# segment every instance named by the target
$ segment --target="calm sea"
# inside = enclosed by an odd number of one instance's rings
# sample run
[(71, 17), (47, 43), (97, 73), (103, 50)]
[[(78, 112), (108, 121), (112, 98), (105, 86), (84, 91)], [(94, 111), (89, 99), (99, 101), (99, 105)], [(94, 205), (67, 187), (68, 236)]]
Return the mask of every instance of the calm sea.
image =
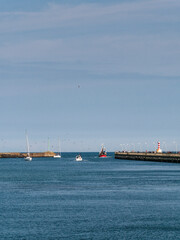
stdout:
[(83, 162), (75, 162), (76, 153), (63, 153), (61, 159), (45, 158), (34, 158), (32, 162), (27, 162), (22, 159), (0, 159), (0, 239), (27, 240), (25, 239), (40, 240), (54, 240), (59, 239), (78, 240), (89, 239), (105, 240), (107, 239), (118, 240), (129, 239), (136, 240), (144, 239), (154, 240), (180, 239), (180, 164), (146, 162), (115, 160), (112, 152), (107, 159), (99, 159), (97, 153), (82, 153)]

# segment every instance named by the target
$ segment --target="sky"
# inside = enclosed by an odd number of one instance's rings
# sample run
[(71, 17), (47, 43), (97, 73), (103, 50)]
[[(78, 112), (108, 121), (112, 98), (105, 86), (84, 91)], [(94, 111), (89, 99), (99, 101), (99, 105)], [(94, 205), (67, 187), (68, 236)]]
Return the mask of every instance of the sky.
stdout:
[(162, 150), (180, 150), (180, 115), (179, 108), (180, 96), (179, 92), (180, 86), (180, 0), (113, 0), (109, 1), (81, 0), (33, 0), (29, 1), (19, 0), (0, 0), (0, 107), (1, 111), (0, 124), (0, 152), (13, 151), (26, 151), (25, 131), (27, 130), (30, 144), (30, 151), (47, 151), (49, 138), (50, 150), (56, 151), (60, 137), (62, 151), (99, 151), (103, 143), (109, 152), (123, 149), (130, 150), (154, 150), (157, 146), (157, 141), (161, 141)]

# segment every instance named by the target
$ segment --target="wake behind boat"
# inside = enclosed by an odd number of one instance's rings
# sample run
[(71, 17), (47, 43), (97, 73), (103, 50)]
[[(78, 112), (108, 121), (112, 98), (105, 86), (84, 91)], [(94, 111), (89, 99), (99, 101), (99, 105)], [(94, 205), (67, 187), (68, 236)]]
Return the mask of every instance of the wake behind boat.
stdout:
[(102, 144), (101, 151), (99, 153), (99, 157), (107, 157), (107, 153), (103, 145)]

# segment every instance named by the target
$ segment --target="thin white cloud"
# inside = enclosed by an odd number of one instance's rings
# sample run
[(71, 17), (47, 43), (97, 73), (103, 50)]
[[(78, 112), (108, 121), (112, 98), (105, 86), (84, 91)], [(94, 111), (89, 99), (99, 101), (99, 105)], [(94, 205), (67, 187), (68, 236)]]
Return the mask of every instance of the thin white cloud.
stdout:
[(97, 37), (97, 36), (78, 38), (47, 40), (37, 40), (16, 44), (7, 44), (1, 47), (0, 48), (0, 59), (10, 60), (16, 62), (57, 62), (67, 64), (66, 68), (71, 68), (72, 65), (78, 65), (87, 68), (87, 67), (93, 71), (105, 72), (126, 72), (130, 71), (132, 72), (151, 73), (152, 68), (155, 74), (160, 74), (169, 72), (173, 73), (176, 69), (176, 74), (180, 74), (179, 69), (177, 64), (180, 60), (180, 44), (177, 37), (177, 39), (162, 38), (160, 35), (156, 36), (134, 36), (129, 35), (125, 36), (103, 36)]
[[(174, 10), (177, 14), (180, 9), (180, 2), (176, 0), (150, 0), (148, 1), (142, 1), (113, 4), (103, 5), (105, 4), (89, 4), (73, 5), (50, 4), (49, 7), (38, 12), (12, 12), (0, 13), (0, 31), (3, 32), (26, 31), (45, 29), (54, 28), (65, 26), (72, 26), (76, 24), (90, 23), (94, 24), (94, 22), (98, 23), (113, 21), (122, 20), (127, 21), (142, 20), (150, 20), (153, 22), (163, 21), (165, 20), (171, 22), (179, 22), (180, 18), (174, 14)], [(166, 10), (168, 12), (166, 15)]]
[[(163, 34), (157, 34), (149, 33), (147, 29), (146, 20), (151, 24), (157, 22), (169, 21), (169, 23), (180, 20), (178, 11), (180, 7), (180, 2), (176, 0), (150, 0), (148, 1), (140, 1), (125, 3), (102, 5), (104, 4), (61, 5), (50, 4), (49, 7), (39, 12), (26, 12), (0, 13), (0, 29), (1, 33), (10, 32), (8, 35), (8, 40), (1, 41), (0, 46), (0, 61), (9, 61), (17, 63), (28, 62), (57, 62), (66, 65), (66, 69), (71, 69), (75, 66), (84, 70), (88, 69), (93, 72), (105, 72), (109, 73), (130, 72), (134, 72), (160, 74), (180, 74), (178, 65), (180, 53), (179, 33), (175, 29), (175, 33), (172, 37), (164, 28), (167, 29), (166, 22), (159, 28), (163, 30)], [(42, 29), (46, 29), (46, 36), (41, 36), (37, 37), (36, 34), (30, 34), (29, 38), (25, 38), (24, 31), (38, 30), (39, 35)], [(88, 24), (92, 24), (93, 32), (87, 36), (83, 36), (81, 29), (82, 26), (88, 28)], [(47, 30), (51, 29), (55, 34), (57, 29), (64, 26), (67, 28), (59, 32), (52, 38), (49, 37), (51, 33)], [(75, 32), (72, 36), (64, 37), (66, 30), (73, 31), (76, 24)], [(128, 29), (132, 25), (135, 27), (140, 27), (140, 34)], [(116, 28), (112, 31), (106, 26), (111, 22), (111, 28), (115, 22)], [(14, 31), (18, 31), (18, 36), (14, 41)], [(100, 34), (101, 27), (106, 27)], [(80, 32), (76, 35), (76, 30)], [(121, 27), (117, 28), (118, 23)], [(121, 31), (122, 27), (125, 32)]]

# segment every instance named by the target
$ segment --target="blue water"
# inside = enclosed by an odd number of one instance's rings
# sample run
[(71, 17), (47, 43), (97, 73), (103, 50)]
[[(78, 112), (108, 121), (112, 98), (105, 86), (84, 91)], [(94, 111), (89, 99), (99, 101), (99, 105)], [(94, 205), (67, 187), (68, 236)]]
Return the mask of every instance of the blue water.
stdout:
[(76, 153), (64, 153), (61, 159), (45, 158), (34, 158), (32, 162), (27, 162), (22, 159), (0, 159), (0, 240), (4, 239), (23, 240), (27, 239), (46, 240), (66, 239), (70, 240), (91, 239), (103, 240), (110, 239), (116, 240), (131, 239), (163, 239), (180, 239), (180, 164), (130, 161), (114, 159), (113, 153), (106, 159), (99, 159), (96, 153), (82, 153), (83, 162), (75, 162)]

